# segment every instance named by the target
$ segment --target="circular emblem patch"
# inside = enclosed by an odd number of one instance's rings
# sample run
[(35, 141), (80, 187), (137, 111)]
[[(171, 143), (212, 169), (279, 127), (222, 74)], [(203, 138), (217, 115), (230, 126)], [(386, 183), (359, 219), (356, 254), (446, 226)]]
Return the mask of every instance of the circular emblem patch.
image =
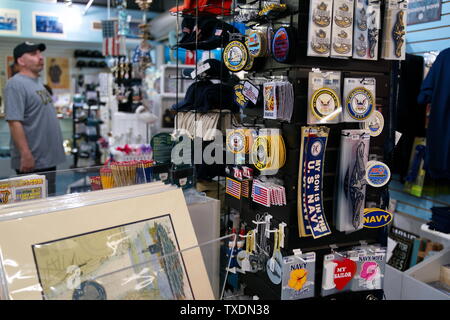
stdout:
[(382, 187), (386, 185), (389, 181), (391, 176), (391, 173), (389, 167), (385, 164), (381, 162), (375, 161), (370, 161), (367, 163), (366, 172), (366, 180), (368, 184), (374, 187)]
[(331, 120), (335, 118), (338, 114), (338, 112), (334, 112), (340, 107), (339, 99), (337, 93), (333, 90), (329, 88), (323, 88), (315, 91), (312, 96), (310, 103), (310, 107), (313, 114), (317, 119), (321, 120), (326, 118), (326, 120)]
[(377, 137), (378, 136), (382, 133), (384, 126), (384, 118), (381, 112), (377, 111), (374, 111), (371, 117), (365, 122), (361, 124), (361, 128), (364, 129), (368, 130), (370, 135), (373, 137)]
[(225, 48), (223, 52), (223, 59), (226, 66), (230, 71), (234, 72), (238, 72), (243, 70), (246, 66), (248, 62), (249, 56), (247, 48), (244, 43), (236, 40), (230, 42)]
[(267, 47), (265, 41), (264, 35), (261, 32), (257, 31), (251, 31), (248, 36), (247, 39), (247, 45), (250, 56), (255, 57), (253, 58), (265, 56), (266, 49)]
[(289, 54), (291, 49), (290, 44), (290, 40), (288, 32), (286, 28), (282, 27), (277, 30), (273, 38), (272, 43), (272, 51), (274, 59), (278, 62), (282, 63), (286, 62), (289, 58)]
[(311, 147), (311, 154), (315, 157), (319, 156), (321, 154), (323, 147), (322, 143), (320, 141), (315, 141)]
[(235, 154), (241, 153), (245, 152), (246, 146), (246, 138), (244, 130), (233, 130), (228, 134), (227, 139), (227, 150)]
[(372, 114), (374, 110), (374, 98), (371, 92), (367, 89), (363, 87), (359, 87), (352, 90), (347, 97), (346, 102), (346, 108), (349, 116), (354, 119), (362, 121), (368, 119)]

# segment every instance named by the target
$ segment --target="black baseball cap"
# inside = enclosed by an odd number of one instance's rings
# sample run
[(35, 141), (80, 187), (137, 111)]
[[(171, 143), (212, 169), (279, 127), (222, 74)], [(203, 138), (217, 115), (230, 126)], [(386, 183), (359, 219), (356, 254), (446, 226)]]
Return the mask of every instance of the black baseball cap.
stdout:
[(43, 51), (46, 49), (46, 45), (42, 43), (38, 44), (26, 41), (16, 46), (13, 53), (15, 61), (17, 62), (17, 59), (21, 57), (23, 54), (33, 52), (37, 50)]

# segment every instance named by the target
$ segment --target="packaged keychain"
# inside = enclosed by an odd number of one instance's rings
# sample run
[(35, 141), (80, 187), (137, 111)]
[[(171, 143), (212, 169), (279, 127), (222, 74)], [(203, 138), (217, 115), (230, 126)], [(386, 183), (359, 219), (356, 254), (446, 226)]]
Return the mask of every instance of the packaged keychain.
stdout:
[(329, 72), (321, 71), (317, 69), (309, 73), (309, 79), (308, 96), (309, 106), (307, 114), (307, 124), (314, 124), (339, 123), (341, 119), (342, 108), (341, 105), (340, 88), (341, 76), (340, 72)]
[(283, 258), (280, 249), (280, 231), (276, 230), (274, 233), (274, 240), (273, 253), (271, 258), (267, 261), (266, 270), (268, 276), (271, 282), (277, 285), (281, 283), (282, 279), (282, 268)]
[(325, 152), (329, 134), (329, 128), (325, 127), (302, 127), (299, 171), (298, 194), (298, 209), (299, 237), (306, 237), (312, 236), (316, 239), (331, 234), (331, 230), (326, 220), (323, 204), (322, 185)]
[(351, 57), (353, 48), (352, 46), (353, 40), (353, 18), (354, 0), (333, 0), (333, 11), (331, 45), (331, 57)]
[(388, 60), (405, 60), (406, 42), (406, 32), (407, 18), (408, 0), (387, 0), (385, 8), (382, 54), (382, 58)]
[(333, 0), (311, 0), (310, 3), (309, 22), (308, 37), (308, 43), (307, 56), (315, 56), (326, 57), (330, 56), (331, 38), (331, 22), (332, 14)]
[(352, 281), (357, 272), (357, 263), (358, 259), (356, 251), (345, 251), (341, 252), (335, 252), (324, 256), (321, 296), (327, 296), (341, 292), (350, 291), (352, 288)]
[(343, 110), (343, 122), (362, 122), (367, 121), (371, 117), (375, 110), (376, 98), (375, 94), (376, 90), (375, 83), (376, 85), (375, 78), (344, 78)]
[(364, 246), (354, 248), (357, 253), (358, 260), (356, 261), (357, 265), (357, 272), (352, 282), (351, 291), (362, 291), (383, 289), (383, 279), (385, 274), (386, 256), (386, 248), (372, 245), (366, 245)]
[(353, 59), (374, 60), (378, 60), (379, 35), (381, 27), (380, 28), (381, 13), (379, 0), (355, 0), (355, 15), (353, 41)]
[(297, 300), (314, 297), (315, 283), (315, 270), (316, 254), (313, 252), (303, 254), (294, 250), (294, 255), (286, 257), (283, 257), (282, 280), (281, 300)]
[(370, 138), (369, 133), (365, 130), (343, 130), (341, 133), (340, 164), (339, 179), (337, 191), (337, 200), (335, 214), (336, 230), (344, 232), (352, 232), (363, 228), (363, 217), (365, 201), (366, 187), (366, 166), (368, 161)]

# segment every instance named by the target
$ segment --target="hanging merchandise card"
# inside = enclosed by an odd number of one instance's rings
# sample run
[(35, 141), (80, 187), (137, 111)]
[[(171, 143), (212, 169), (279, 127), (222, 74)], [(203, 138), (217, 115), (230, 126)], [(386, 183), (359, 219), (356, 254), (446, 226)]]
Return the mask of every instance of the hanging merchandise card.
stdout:
[(336, 227), (338, 231), (352, 232), (363, 228), (363, 217), (365, 200), (366, 186), (365, 175), (366, 177), (366, 167), (368, 160), (370, 137), (369, 133), (365, 130), (342, 130), (341, 135), (340, 160), (340, 167), (337, 200), (335, 215)]
[(332, 35), (331, 56), (334, 57), (352, 57), (353, 28), (353, 20), (354, 0), (334, 0), (333, 3)]
[(340, 82), (341, 76), (340, 72), (327, 72), (315, 70), (309, 73), (309, 79), (308, 96), (309, 106), (307, 116), (307, 124), (314, 124), (339, 123), (340, 121), (342, 111), (340, 93)]
[(332, 0), (311, 0), (310, 2), (309, 23), (307, 56), (317, 56), (326, 57), (330, 56), (331, 38), (331, 22), (333, 2)]
[(378, 54), (381, 12), (380, 9), (380, 0), (355, 0), (355, 15), (353, 41), (353, 58), (367, 60), (378, 60)]
[(369, 120), (375, 110), (376, 97), (375, 96), (375, 78), (344, 78), (343, 110), (343, 122), (364, 122)]
[(277, 113), (278, 109), (276, 93), (276, 83), (274, 82), (269, 82), (264, 84), (263, 88), (264, 100), (264, 118), (269, 119), (277, 119)]
[(282, 283), (281, 300), (297, 300), (314, 297), (315, 283), (315, 268), (316, 254), (313, 252), (309, 253), (284, 257), (283, 256), (282, 279)]
[(302, 127), (299, 173), (298, 192), (298, 210), (299, 236), (304, 237), (312, 236), (316, 239), (331, 234), (331, 231), (326, 220), (323, 206), (322, 193), (322, 181), (325, 153), (329, 132), (329, 128), (325, 127)]
[(242, 92), (243, 95), (248, 99), (255, 105), (257, 104), (257, 102), (259, 95), (259, 88), (254, 85), (250, 82), (249, 81), (245, 81), (243, 85)]
[(408, 5), (408, 1), (404, 0), (388, 0), (386, 3), (384, 22), (383, 43), (382, 50), (382, 58), (388, 60), (405, 60), (406, 38), (407, 13)]
[(345, 251), (347, 252), (334, 253), (324, 256), (323, 274), (321, 295), (326, 296), (337, 293), (351, 290), (352, 285), (351, 284), (354, 277), (357, 271), (357, 255), (356, 251)]
[(47, 181), (45, 175), (29, 175), (27, 176), (20, 176), (15, 178), (3, 180), (0, 181), (0, 205), (11, 203), (27, 201), (47, 198)]
[(357, 254), (358, 260), (356, 261), (357, 265), (357, 272), (352, 282), (352, 291), (362, 291), (383, 289), (383, 280), (385, 272), (386, 258), (386, 248), (374, 246), (364, 246), (355, 248)]

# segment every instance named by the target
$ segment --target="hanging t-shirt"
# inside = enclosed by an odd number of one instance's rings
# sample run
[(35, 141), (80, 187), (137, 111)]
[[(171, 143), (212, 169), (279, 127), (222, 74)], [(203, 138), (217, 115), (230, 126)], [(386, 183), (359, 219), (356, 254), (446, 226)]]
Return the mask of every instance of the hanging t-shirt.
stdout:
[(431, 109), (427, 134), (427, 147), (425, 155), (425, 169), (430, 176), (435, 179), (450, 179), (450, 48), (447, 48), (439, 54), (422, 84), (421, 91), (418, 98), (418, 103), (431, 103)]

